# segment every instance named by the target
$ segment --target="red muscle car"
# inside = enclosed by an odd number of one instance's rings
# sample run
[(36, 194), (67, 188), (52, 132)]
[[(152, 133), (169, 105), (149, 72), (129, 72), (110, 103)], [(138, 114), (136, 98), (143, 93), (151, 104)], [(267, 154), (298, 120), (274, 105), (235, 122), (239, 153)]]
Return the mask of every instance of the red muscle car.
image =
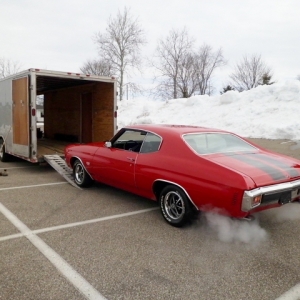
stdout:
[(167, 125), (135, 125), (121, 129), (110, 141), (85, 144), (68, 145), (65, 150), (65, 157), (67, 164), (74, 170), (74, 179), (77, 185), (81, 187), (88, 186), (93, 180), (122, 189), (159, 202), (160, 209), (165, 220), (171, 225), (180, 227), (190, 220), (197, 211), (215, 210), (222, 214), (237, 218), (251, 219), (252, 213), (282, 205), (293, 201), (300, 200), (300, 161), (292, 158), (265, 150), (232, 133), (220, 130), (193, 126)]

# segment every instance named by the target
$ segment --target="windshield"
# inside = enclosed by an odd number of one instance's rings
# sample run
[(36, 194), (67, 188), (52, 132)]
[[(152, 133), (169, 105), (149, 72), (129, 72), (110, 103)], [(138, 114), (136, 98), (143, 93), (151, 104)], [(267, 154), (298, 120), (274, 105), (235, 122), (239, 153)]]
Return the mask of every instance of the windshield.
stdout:
[(225, 153), (226, 152), (249, 151), (258, 150), (256, 148), (240, 138), (234, 135), (226, 133), (199, 133), (195, 134), (187, 134), (182, 137), (188, 145), (199, 154)]

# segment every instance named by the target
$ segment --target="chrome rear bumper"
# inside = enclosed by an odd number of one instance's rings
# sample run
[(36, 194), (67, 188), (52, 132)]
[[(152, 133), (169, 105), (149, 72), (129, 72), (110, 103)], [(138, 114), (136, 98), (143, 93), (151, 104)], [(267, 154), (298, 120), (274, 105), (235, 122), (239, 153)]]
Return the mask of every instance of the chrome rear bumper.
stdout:
[[(278, 203), (280, 199), (280, 195), (285, 192), (291, 192), (291, 202), (299, 197), (300, 197), (300, 180), (296, 180), (294, 181), (262, 187), (247, 191), (244, 192), (242, 203), (242, 208), (241, 206), (242, 211), (247, 212), (261, 205), (266, 205)], [(258, 196), (262, 196), (262, 199), (260, 203), (253, 205), (253, 199)], [(264, 201), (264, 196), (270, 198), (266, 201)]]

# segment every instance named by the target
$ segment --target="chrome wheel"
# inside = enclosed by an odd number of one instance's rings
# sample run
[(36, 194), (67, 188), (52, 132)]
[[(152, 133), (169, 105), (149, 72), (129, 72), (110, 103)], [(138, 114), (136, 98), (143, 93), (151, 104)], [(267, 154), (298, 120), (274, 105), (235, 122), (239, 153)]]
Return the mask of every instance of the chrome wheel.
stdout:
[(171, 191), (167, 193), (164, 198), (164, 206), (165, 210), (169, 217), (173, 219), (173, 220), (177, 220), (181, 218), (184, 216), (185, 210), (185, 205), (183, 200), (179, 193), (178, 193), (174, 191)]
[(79, 183), (79, 184), (83, 184), (82, 183), (84, 179), (84, 173), (85, 171), (83, 167), (79, 162), (75, 167), (74, 170), (75, 181)]
[(161, 212), (165, 220), (171, 225), (176, 227), (180, 227), (184, 225), (191, 219), (192, 215), (192, 210), (190, 202), (185, 192), (180, 188), (174, 185), (169, 185), (164, 187), (160, 194), (159, 201)]
[(89, 186), (92, 182), (92, 180), (90, 176), (85, 169), (84, 166), (81, 161), (77, 160), (76, 161), (74, 164), (73, 169), (74, 180), (77, 185), (81, 187), (85, 187)]

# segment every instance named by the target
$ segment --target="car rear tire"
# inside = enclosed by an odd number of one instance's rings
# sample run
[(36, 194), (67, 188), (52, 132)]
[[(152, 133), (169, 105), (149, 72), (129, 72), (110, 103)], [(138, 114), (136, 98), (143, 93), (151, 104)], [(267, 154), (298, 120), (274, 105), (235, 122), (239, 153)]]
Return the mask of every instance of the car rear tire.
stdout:
[(192, 211), (191, 204), (188, 198), (184, 192), (178, 187), (173, 185), (168, 185), (161, 191), (159, 199), (159, 203), (162, 214), (165, 220), (171, 225), (177, 227), (181, 227), (185, 224), (192, 219)]
[(85, 169), (81, 161), (77, 160), (76, 160), (74, 164), (73, 169), (74, 180), (77, 185), (81, 187), (87, 187), (91, 185), (92, 184), (92, 180), (91, 178)]
[(3, 141), (0, 141), (0, 161), (3, 162), (8, 162), (10, 158), (10, 155), (5, 152), (5, 145), (3, 145)]

